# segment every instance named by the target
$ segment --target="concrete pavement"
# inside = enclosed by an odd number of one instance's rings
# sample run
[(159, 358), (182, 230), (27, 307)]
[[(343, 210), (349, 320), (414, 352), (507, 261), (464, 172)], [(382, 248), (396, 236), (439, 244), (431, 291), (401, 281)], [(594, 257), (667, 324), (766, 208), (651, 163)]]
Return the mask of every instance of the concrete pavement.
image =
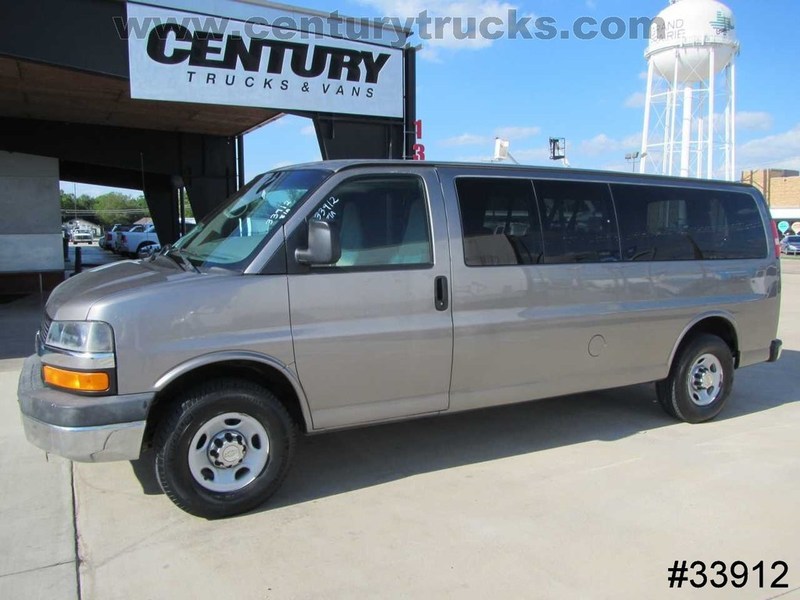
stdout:
[[(666, 598), (686, 595), (707, 598), (800, 598), (800, 303), (800, 261), (784, 261), (784, 299), (780, 331), (787, 349), (781, 363), (739, 370), (732, 400), (719, 420), (698, 427), (674, 422), (658, 408), (650, 385), (333, 434), (303, 440), (292, 471), (278, 494), (258, 512), (225, 521), (209, 522), (180, 513), (158, 490), (148, 461), (74, 466), (81, 598), (294, 598), (407, 597)], [(70, 463), (45, 457), (22, 441), (14, 396), (18, 359), (0, 361), (1, 440), (14, 459), (3, 461), (0, 542), (13, 552), (0, 560), (0, 597), (74, 598), (76, 594)], [(788, 562), (787, 589), (763, 590), (751, 581), (743, 590), (669, 590), (666, 567), (683, 560)]]
[(22, 432), (16, 398), (17, 381), (23, 358), (33, 351), (33, 337), (41, 317), (41, 299), (35, 296), (7, 304), (0, 304), (0, 447), (7, 451), (0, 462), (0, 549), (0, 598), (23, 598), (27, 600), (73, 599), (78, 597), (76, 551), (72, 487), (72, 462), (58, 457), (46, 457), (44, 453), (27, 443)]

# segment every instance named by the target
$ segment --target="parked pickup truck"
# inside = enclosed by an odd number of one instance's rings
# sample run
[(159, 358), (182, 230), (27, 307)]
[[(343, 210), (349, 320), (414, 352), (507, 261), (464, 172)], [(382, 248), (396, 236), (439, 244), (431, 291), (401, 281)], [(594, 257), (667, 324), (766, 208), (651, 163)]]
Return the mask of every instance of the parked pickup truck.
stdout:
[(71, 233), (71, 240), (73, 244), (77, 244), (86, 243), (91, 245), (93, 241), (93, 235), (91, 229), (74, 229)]
[(110, 229), (104, 233), (99, 242), (100, 247), (104, 249), (110, 250), (114, 251), (114, 247), (115, 233), (118, 231), (123, 231), (128, 229), (131, 227), (128, 225), (114, 224), (111, 229)]
[[(144, 225), (133, 226), (129, 231), (119, 233), (117, 237), (118, 242), (114, 249), (120, 254), (129, 256), (133, 258), (141, 257), (150, 246), (161, 246), (154, 224)], [(192, 218), (186, 218), (186, 232), (188, 233), (195, 225), (195, 220)]]
[(139, 226), (132, 227), (129, 231), (120, 232), (116, 235), (119, 242), (114, 248), (120, 254), (132, 257), (136, 257), (139, 251), (148, 246), (159, 244), (158, 236), (152, 223), (143, 227)]

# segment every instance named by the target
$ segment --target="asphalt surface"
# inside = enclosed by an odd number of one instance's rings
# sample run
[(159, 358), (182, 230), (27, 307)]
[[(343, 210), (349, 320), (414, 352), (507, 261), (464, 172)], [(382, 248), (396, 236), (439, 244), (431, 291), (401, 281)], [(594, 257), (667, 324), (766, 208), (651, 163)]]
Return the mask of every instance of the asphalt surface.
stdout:
[[(0, 306), (0, 444), (6, 450), (0, 480), (0, 598), (343, 598), (363, 597), (526, 598), (800, 598), (800, 264), (800, 260), (785, 260), (783, 305), (780, 330), (786, 350), (780, 363), (739, 370), (729, 404), (720, 419), (697, 427), (672, 421), (658, 406), (651, 386), (639, 386), (445, 417), (330, 434), (302, 440), (290, 477), (269, 503), (251, 514), (214, 523), (182, 514), (157, 488), (150, 463), (77, 464), (41, 453), (24, 441), (16, 406), (16, 377), (39, 321), (40, 301), (32, 298)], [(669, 589), (667, 569), (676, 561), (766, 562), (765, 588), (752, 572), (745, 587)], [(776, 560), (788, 563), (787, 588), (768, 589), (778, 572), (769, 570)]]

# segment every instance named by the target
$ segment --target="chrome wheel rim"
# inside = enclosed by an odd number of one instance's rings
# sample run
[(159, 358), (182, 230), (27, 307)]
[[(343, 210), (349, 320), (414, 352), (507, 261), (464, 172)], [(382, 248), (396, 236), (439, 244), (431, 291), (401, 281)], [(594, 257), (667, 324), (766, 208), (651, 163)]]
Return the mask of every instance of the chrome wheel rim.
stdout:
[(717, 357), (711, 354), (704, 354), (697, 359), (690, 369), (687, 384), (690, 399), (696, 405), (702, 407), (709, 406), (720, 396), (724, 381), (723, 366)]
[(198, 484), (209, 491), (218, 492), (231, 492), (240, 490), (252, 482), (261, 472), (268, 462), (269, 454), (269, 438), (265, 429), (258, 420), (246, 414), (232, 412), (216, 416), (202, 424), (193, 437), (188, 452), (188, 463), (191, 474)]

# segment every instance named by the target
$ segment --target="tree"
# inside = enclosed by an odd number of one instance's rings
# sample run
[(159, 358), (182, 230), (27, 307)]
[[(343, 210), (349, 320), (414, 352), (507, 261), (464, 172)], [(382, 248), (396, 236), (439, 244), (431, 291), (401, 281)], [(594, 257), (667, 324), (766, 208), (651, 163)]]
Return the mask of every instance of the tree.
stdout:
[(94, 210), (94, 201), (95, 199), (85, 194), (78, 197), (76, 203), (74, 194), (67, 193), (62, 190), (60, 192), (60, 202), (62, 214), (73, 216), (69, 213), (74, 213), (75, 210), (81, 211)]
[(144, 216), (148, 216), (149, 212), (143, 197), (135, 198), (116, 192), (109, 192), (95, 198), (94, 209), (101, 224), (108, 228), (117, 223), (126, 224), (132, 223)]

